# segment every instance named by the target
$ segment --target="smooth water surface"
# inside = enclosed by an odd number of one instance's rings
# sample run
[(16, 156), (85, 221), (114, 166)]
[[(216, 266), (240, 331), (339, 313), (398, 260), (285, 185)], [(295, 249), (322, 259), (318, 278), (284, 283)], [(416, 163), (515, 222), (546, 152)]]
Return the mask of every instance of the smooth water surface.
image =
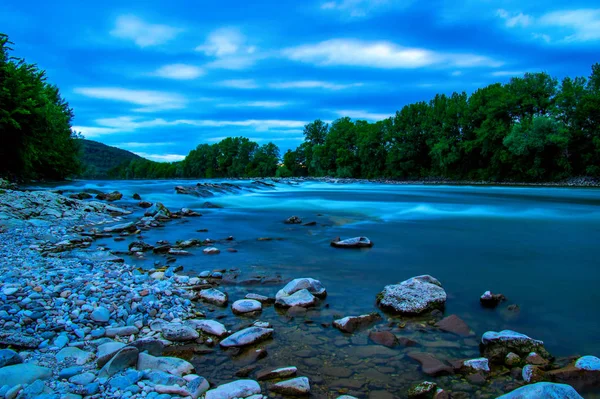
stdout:
[[(251, 190), (248, 181), (233, 182), (249, 188), (238, 193), (204, 198), (175, 194), (175, 185), (192, 185), (197, 181), (82, 181), (56, 187), (70, 193), (89, 189), (122, 191), (125, 199), (114, 204), (136, 208), (131, 196), (136, 191), (145, 200), (162, 202), (172, 210), (186, 207), (200, 211), (204, 216), (168, 222), (165, 227), (142, 233), (147, 242), (196, 238), (221, 239), (231, 235), (236, 241), (215, 245), (223, 249), (219, 256), (203, 256), (201, 248), (191, 249), (195, 256), (177, 258), (191, 275), (206, 270), (238, 268), (244, 277), (279, 275), (285, 280), (297, 277), (311, 277), (321, 280), (330, 294), (321, 307), (293, 320), (271, 307), (266, 309), (260, 319), (273, 323), (276, 332), (264, 364), (276, 366), (296, 365), (328, 394), (340, 387), (355, 392), (401, 391), (417, 380), (422, 380), (417, 363), (403, 356), (394, 356), (369, 343), (365, 333), (349, 336), (320, 323), (330, 323), (333, 317), (366, 313), (377, 310), (374, 299), (384, 286), (421, 274), (431, 274), (441, 281), (448, 295), (445, 315), (458, 314), (475, 331), (474, 339), (465, 340), (431, 331), (422, 323), (410, 323), (403, 329), (396, 327), (397, 335), (411, 336), (423, 345), (418, 350), (431, 351), (446, 359), (477, 356), (477, 339), (487, 330), (513, 329), (545, 342), (547, 349), (556, 356), (586, 354), (600, 356), (599, 324), (600, 283), (600, 190), (594, 189), (358, 184), (333, 184), (314, 182), (277, 182), (273, 188)], [(224, 354), (216, 352), (195, 358), (198, 368), (206, 367), (207, 378), (215, 364), (224, 364), (211, 377), (218, 381), (236, 378), (232, 374), (244, 364), (224, 362)], [(329, 241), (336, 236), (347, 238), (360, 235), (369, 237), (376, 245), (369, 250), (345, 250), (330, 248)], [(273, 295), (284, 284), (251, 286), (226, 286), (232, 300), (242, 298), (248, 291)], [(495, 310), (481, 309), (478, 297), (486, 290), (504, 294), (509, 300)], [(282, 220), (295, 214), (306, 222), (317, 221), (317, 226), (285, 225)], [(227, 312), (226, 325), (232, 328), (245, 322)], [(129, 240), (119, 243), (105, 240), (110, 249), (126, 250)], [(221, 205), (224, 209), (199, 209), (205, 201)], [(127, 261), (150, 267), (156, 259), (139, 260), (133, 259)], [(511, 312), (506, 309), (508, 304), (519, 304), (520, 312)], [(273, 237), (281, 240), (257, 241), (257, 237)], [(238, 253), (225, 252), (226, 246), (234, 246)], [(353, 369), (350, 377), (337, 367)], [(404, 355), (410, 348), (396, 351), (396, 355)], [(198, 233), (197, 229), (208, 229), (207, 233)]]

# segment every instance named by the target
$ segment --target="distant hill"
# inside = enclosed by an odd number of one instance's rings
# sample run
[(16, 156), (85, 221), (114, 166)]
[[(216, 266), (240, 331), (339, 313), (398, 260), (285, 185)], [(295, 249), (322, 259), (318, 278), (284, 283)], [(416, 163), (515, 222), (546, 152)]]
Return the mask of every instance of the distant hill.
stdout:
[(84, 172), (81, 177), (90, 178), (100, 178), (107, 177), (109, 170), (125, 163), (128, 163), (133, 160), (145, 159), (129, 151), (106, 145), (102, 143), (90, 140), (80, 139), (82, 150), (82, 160)]

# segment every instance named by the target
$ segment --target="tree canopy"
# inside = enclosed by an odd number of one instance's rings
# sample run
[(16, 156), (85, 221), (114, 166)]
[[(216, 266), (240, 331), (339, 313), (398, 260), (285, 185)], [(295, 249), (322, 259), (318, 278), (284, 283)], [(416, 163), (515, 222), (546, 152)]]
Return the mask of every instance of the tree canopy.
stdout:
[(77, 174), (80, 170), (79, 147), (71, 128), (72, 112), (68, 104), (61, 96), (58, 88), (47, 82), (45, 72), (39, 69), (36, 65), (27, 63), (22, 59), (11, 56), (12, 44), (6, 35), (0, 33), (0, 137), (2, 141), (0, 148), (0, 174), (6, 177), (30, 179), (60, 179)]

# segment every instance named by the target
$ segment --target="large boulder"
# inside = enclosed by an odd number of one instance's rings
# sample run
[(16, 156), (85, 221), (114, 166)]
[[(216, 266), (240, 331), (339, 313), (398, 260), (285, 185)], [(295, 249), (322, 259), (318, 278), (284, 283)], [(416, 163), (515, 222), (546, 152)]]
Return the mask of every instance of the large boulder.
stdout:
[(357, 330), (368, 326), (373, 323), (379, 321), (382, 317), (377, 313), (372, 313), (367, 315), (353, 316), (348, 316), (338, 320), (334, 320), (333, 325), (341, 331), (348, 333), (352, 333)]
[(275, 305), (285, 307), (299, 306), (303, 307), (314, 306), (318, 301), (314, 297), (325, 298), (327, 294), (326, 290), (323, 286), (320, 281), (312, 278), (299, 278), (291, 281), (283, 288), (277, 292)]
[(382, 309), (405, 315), (417, 315), (437, 309), (444, 309), (446, 298), (446, 293), (438, 280), (428, 275), (423, 275), (408, 279), (398, 284), (385, 286), (382, 292), (378, 295), (377, 300), (378, 304)]
[(262, 341), (271, 337), (274, 330), (270, 328), (254, 327), (249, 327), (233, 334), (220, 342), (220, 346), (224, 348), (237, 347), (241, 347), (249, 345)]
[(549, 371), (546, 373), (545, 377), (556, 382), (568, 384), (580, 390), (587, 390), (600, 387), (600, 358), (593, 356), (583, 356), (576, 360), (575, 363), (562, 368)]
[(574, 388), (568, 385), (545, 382), (541, 382), (524, 386), (497, 398), (498, 399), (583, 399)]
[(544, 347), (544, 342), (530, 338), (526, 335), (510, 330), (504, 330), (499, 332), (489, 331), (483, 334), (481, 341), (480, 348), (482, 355), (487, 358), (493, 363), (499, 364), (503, 364), (507, 355), (511, 352), (518, 355), (523, 358), (527, 357), (530, 352), (535, 352), (545, 359), (551, 359), (552, 357)]
[(148, 208), (146, 210), (144, 214), (144, 216), (150, 217), (154, 217), (156, 219), (168, 219), (171, 217), (171, 213), (162, 203), (158, 202), (156, 202)]
[(372, 241), (366, 237), (357, 237), (341, 240), (339, 237), (331, 241), (330, 244), (332, 247), (339, 248), (369, 248), (374, 245)]
[(0, 368), (0, 386), (6, 385), (10, 386), (30, 384), (37, 380), (46, 380), (52, 378), (52, 370), (48, 368), (35, 365), (31, 363), (21, 363)]
[(101, 193), (96, 195), (96, 198), (102, 200), (109, 201), (114, 201), (122, 199), (123, 196), (121, 192), (115, 191), (114, 192), (108, 193)]

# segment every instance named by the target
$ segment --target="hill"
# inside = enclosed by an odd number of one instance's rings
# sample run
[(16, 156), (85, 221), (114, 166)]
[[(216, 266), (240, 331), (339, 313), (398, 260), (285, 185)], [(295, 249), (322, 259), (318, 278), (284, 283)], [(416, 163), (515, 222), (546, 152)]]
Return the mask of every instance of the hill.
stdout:
[(90, 140), (80, 139), (81, 149), (81, 159), (83, 166), (83, 172), (81, 177), (88, 178), (99, 178), (108, 177), (108, 171), (116, 167), (134, 160), (142, 160), (145, 159), (129, 151), (106, 145), (102, 143)]

